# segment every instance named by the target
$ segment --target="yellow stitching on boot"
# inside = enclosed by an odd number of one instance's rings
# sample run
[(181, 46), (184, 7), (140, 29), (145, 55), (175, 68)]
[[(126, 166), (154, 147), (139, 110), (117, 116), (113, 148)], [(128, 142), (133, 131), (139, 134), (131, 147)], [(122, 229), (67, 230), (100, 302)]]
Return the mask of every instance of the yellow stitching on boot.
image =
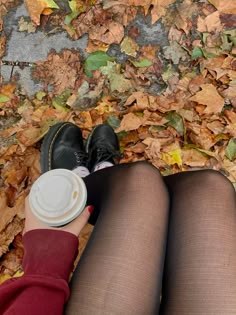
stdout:
[(49, 170), (51, 170), (51, 152), (52, 146), (55, 141), (56, 138), (58, 134), (61, 130), (62, 128), (68, 124), (70, 124), (70, 122), (66, 122), (68, 123), (63, 124), (57, 131), (52, 140), (49, 147), (49, 155), (48, 162)]

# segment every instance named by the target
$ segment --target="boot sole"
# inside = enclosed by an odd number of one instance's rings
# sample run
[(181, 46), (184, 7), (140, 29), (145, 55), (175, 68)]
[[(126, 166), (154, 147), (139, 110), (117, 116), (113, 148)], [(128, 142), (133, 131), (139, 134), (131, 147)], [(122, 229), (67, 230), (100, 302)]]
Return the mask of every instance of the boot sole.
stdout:
[(57, 136), (62, 129), (66, 126), (72, 123), (68, 122), (61, 122), (63, 123), (58, 123), (50, 128), (43, 141), (41, 146), (40, 161), (41, 173), (44, 173), (52, 169), (51, 164), (51, 158), (52, 154), (53, 146), (57, 137)]

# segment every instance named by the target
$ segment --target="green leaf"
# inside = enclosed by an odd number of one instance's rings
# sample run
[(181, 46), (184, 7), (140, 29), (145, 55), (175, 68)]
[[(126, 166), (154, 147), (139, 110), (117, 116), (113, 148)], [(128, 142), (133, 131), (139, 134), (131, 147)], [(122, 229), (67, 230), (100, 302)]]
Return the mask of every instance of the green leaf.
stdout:
[(120, 141), (124, 138), (129, 134), (129, 132), (122, 130), (124, 131), (121, 131), (118, 133), (117, 134), (119, 141)]
[(58, 3), (56, 3), (52, 0), (47, 0), (47, 4), (49, 8), (52, 8), (59, 9), (59, 6), (56, 4)]
[(120, 120), (115, 116), (114, 115), (110, 115), (105, 122), (107, 124), (115, 130), (115, 129), (119, 128), (120, 124)]
[(166, 123), (167, 126), (171, 126), (177, 130), (180, 134), (181, 135), (185, 134), (184, 133), (184, 126), (182, 118), (179, 114), (174, 111), (169, 111), (164, 117), (170, 121)]
[(10, 98), (2, 94), (0, 94), (0, 103), (4, 103), (9, 101), (10, 99)]
[(140, 61), (136, 61), (130, 60), (133, 65), (138, 68), (147, 67), (148, 67), (152, 65), (152, 62), (147, 59), (143, 58), (145, 59), (143, 59)]
[(217, 55), (213, 53), (209, 52), (208, 52), (204, 49), (202, 49), (203, 56), (206, 58), (213, 58), (217, 57)]
[(104, 66), (106, 66), (108, 61), (113, 61), (116, 59), (113, 57), (108, 56), (105, 52), (101, 51), (97, 51), (90, 54), (85, 61), (84, 68), (86, 75), (91, 78), (92, 76), (92, 71), (97, 70), (101, 67)]
[(201, 48), (197, 47), (194, 47), (194, 48), (191, 55), (191, 59), (193, 60), (198, 58), (203, 57), (203, 53)]
[(71, 10), (71, 13), (67, 15), (66, 14), (65, 20), (66, 21), (64, 21), (66, 25), (69, 25), (73, 19), (77, 18), (77, 17), (79, 14), (80, 13), (78, 9), (77, 8), (76, 0), (69, 0), (69, 6)]
[(69, 112), (71, 110), (67, 108), (59, 103), (55, 100), (52, 100), (52, 104), (55, 109), (65, 112)]
[(36, 99), (40, 101), (42, 101), (42, 100), (46, 95), (46, 93), (42, 91), (40, 91), (36, 93)]
[(236, 157), (236, 138), (232, 138), (232, 140), (231, 138), (226, 148), (226, 156), (229, 160), (233, 161)]

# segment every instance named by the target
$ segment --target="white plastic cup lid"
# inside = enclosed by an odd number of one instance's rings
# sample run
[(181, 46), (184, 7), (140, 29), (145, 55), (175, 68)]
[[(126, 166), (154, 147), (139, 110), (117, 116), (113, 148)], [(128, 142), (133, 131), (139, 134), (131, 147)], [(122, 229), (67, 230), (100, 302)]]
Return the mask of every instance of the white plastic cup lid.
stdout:
[(30, 207), (34, 215), (42, 222), (51, 226), (59, 226), (67, 224), (80, 215), (86, 205), (87, 197), (87, 190), (83, 180), (72, 171), (64, 169), (56, 169), (47, 172), (42, 175), (36, 180), (31, 189), (29, 196), (29, 201)]

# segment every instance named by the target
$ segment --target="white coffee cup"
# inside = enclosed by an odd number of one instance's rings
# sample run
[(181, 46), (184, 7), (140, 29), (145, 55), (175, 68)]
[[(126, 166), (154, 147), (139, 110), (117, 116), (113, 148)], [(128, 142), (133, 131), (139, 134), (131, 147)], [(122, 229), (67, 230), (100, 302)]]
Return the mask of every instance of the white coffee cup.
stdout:
[(29, 195), (29, 205), (34, 215), (42, 222), (50, 226), (61, 226), (67, 224), (80, 215), (86, 205), (87, 197), (87, 190), (85, 185), (83, 179), (70, 170), (62, 169), (57, 169), (46, 172), (42, 175), (34, 182)]

